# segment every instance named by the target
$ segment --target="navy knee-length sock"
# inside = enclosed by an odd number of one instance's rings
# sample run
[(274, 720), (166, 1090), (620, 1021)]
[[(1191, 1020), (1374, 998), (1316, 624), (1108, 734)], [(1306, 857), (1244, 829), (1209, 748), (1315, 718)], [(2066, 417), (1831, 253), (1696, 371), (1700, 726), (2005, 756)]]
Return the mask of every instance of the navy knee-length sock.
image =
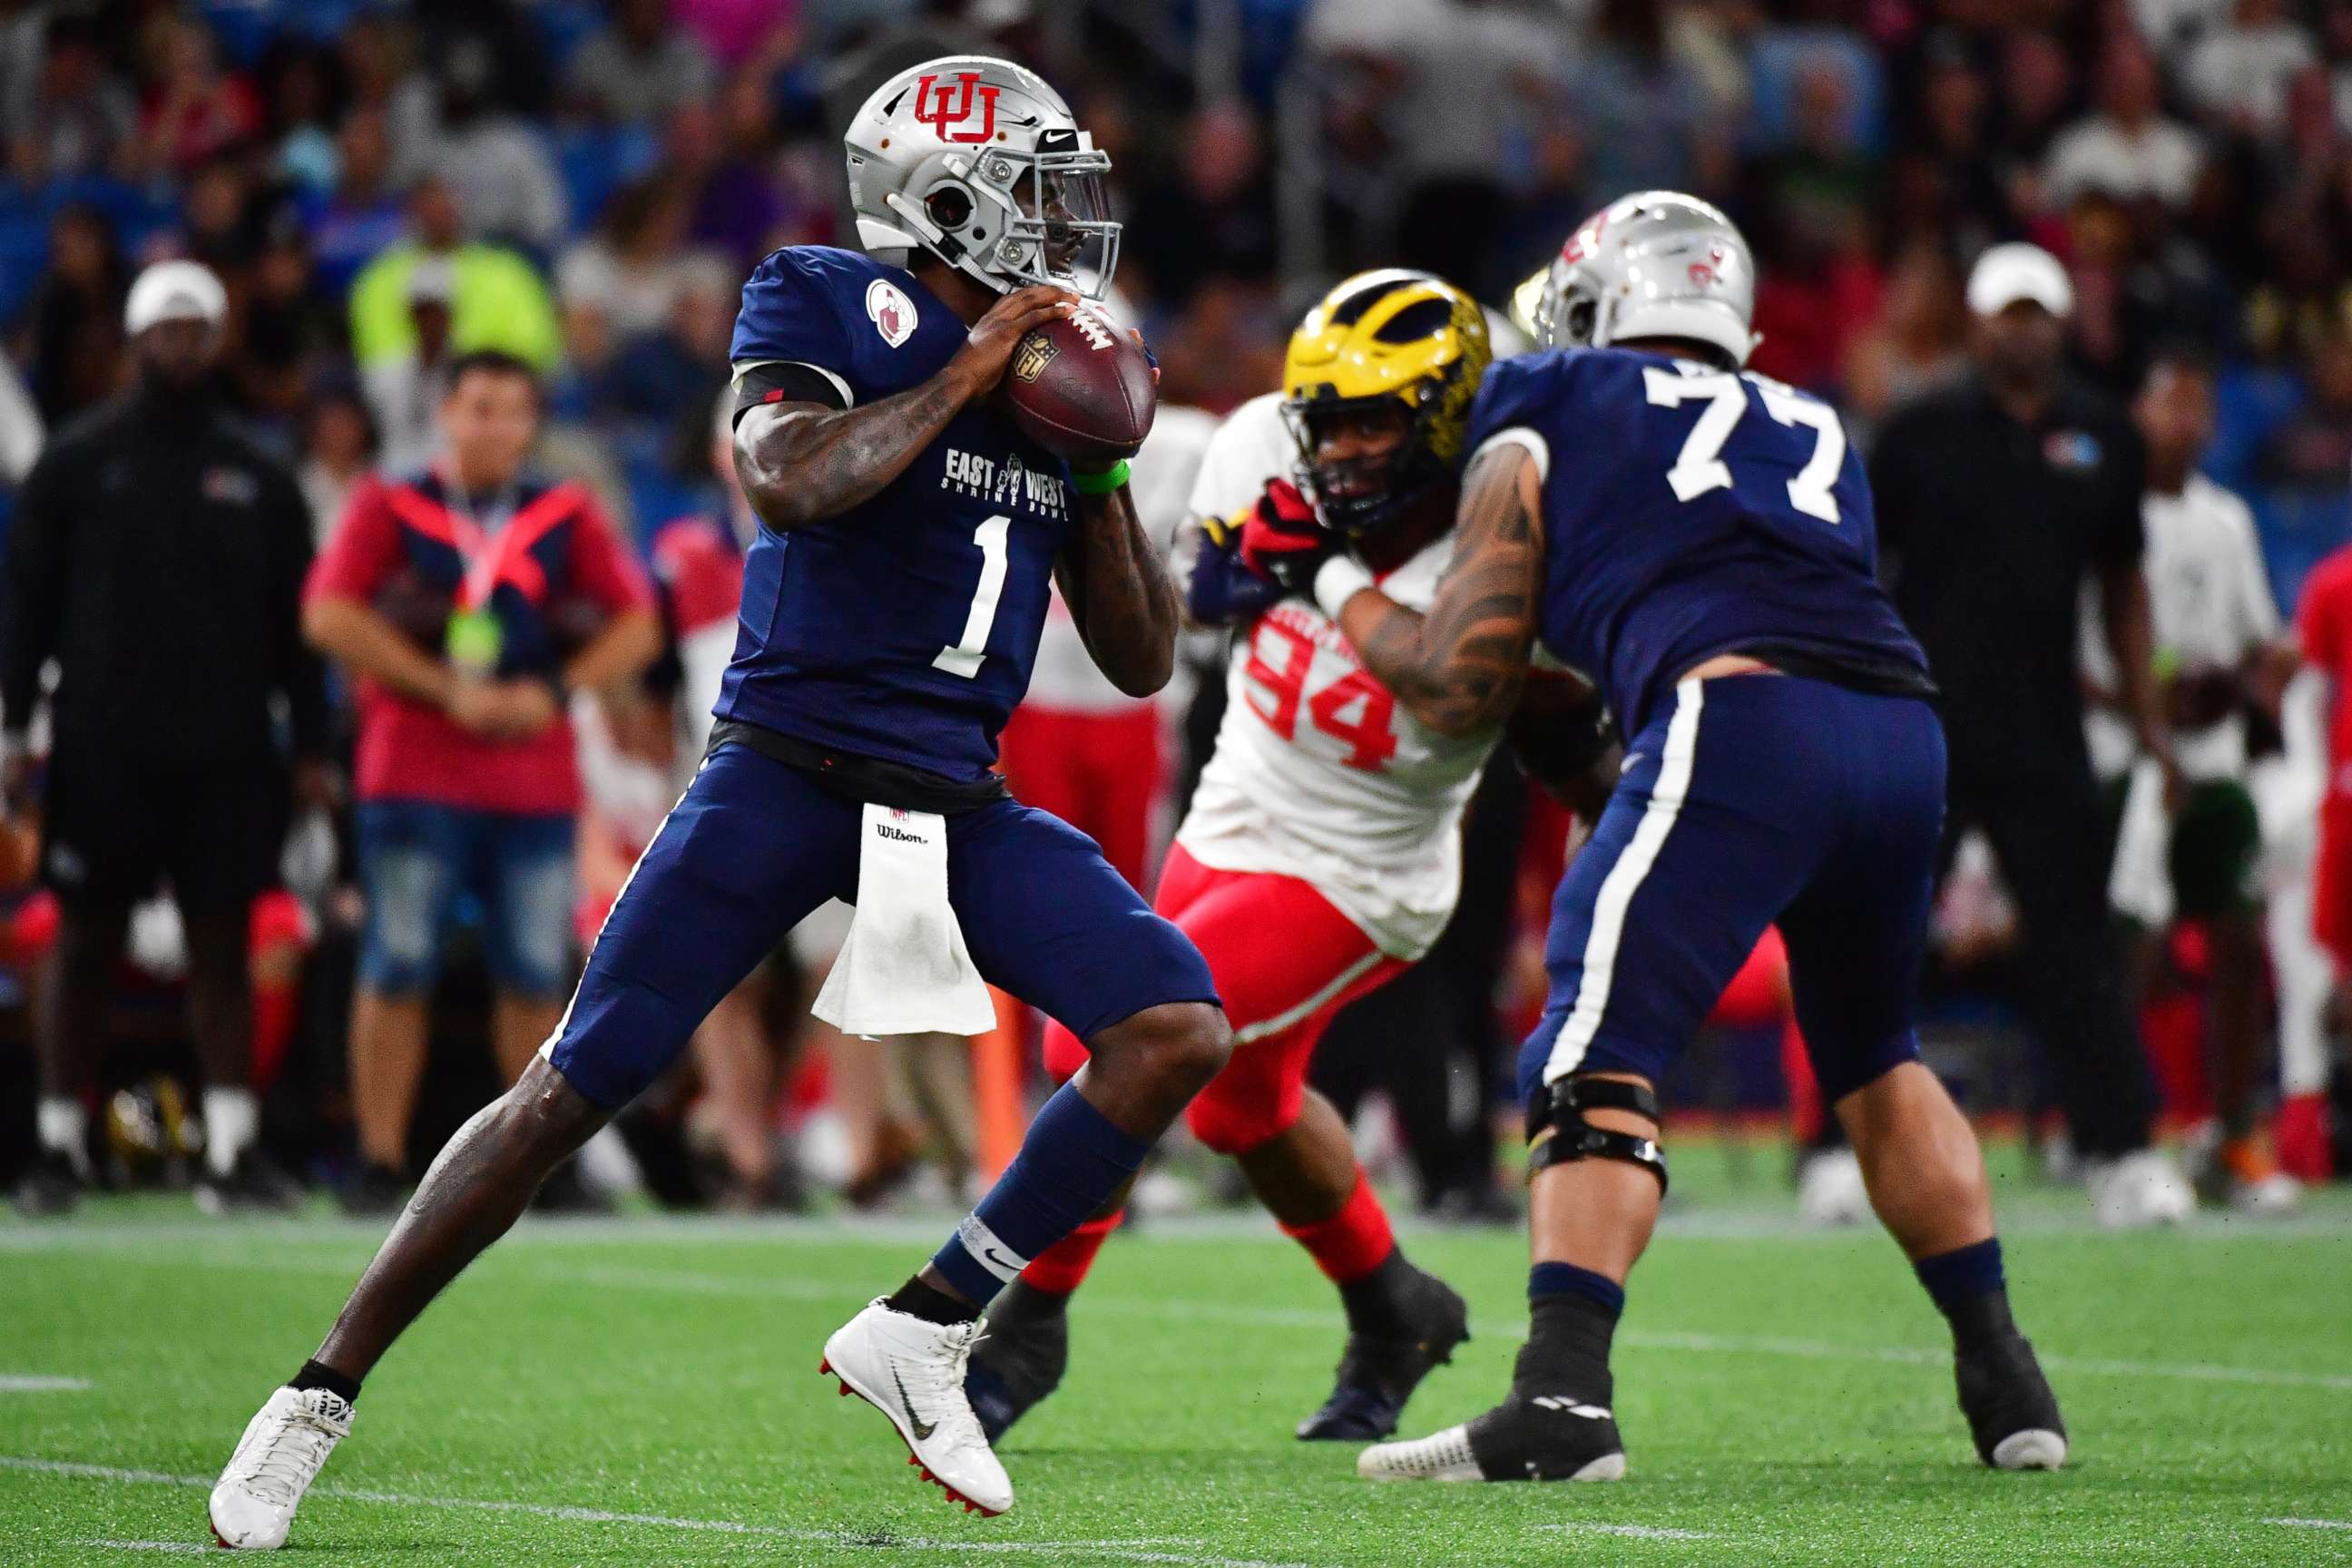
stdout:
[(1982, 1241), (1915, 1260), (1915, 1269), (1922, 1285), (1952, 1327), (1956, 1347), (1963, 1352), (2016, 1331), (2006, 1295), (2005, 1275), (1999, 1238), (1990, 1237)]
[(969, 1321), (1034, 1258), (1096, 1214), (1137, 1170), (1150, 1146), (1117, 1127), (1078, 1093), (1074, 1084), (1066, 1084), (1049, 1100), (1031, 1125), (1017, 1155), (984, 1198), (930, 1261), (970, 1306), (915, 1280), (890, 1301), (893, 1308), (940, 1321)]

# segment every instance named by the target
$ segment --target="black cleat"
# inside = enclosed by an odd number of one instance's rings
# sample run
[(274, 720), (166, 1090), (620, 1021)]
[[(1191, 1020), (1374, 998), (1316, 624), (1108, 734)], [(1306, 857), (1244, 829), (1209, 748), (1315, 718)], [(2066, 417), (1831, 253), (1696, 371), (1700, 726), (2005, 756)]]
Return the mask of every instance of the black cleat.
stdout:
[(336, 1195), (342, 1213), (354, 1217), (385, 1217), (400, 1214), (407, 1202), (410, 1187), (400, 1173), (367, 1161), (349, 1171)]
[(1056, 1298), (1017, 1280), (1003, 1292), (986, 1313), (983, 1337), (976, 1344), (968, 1365), (964, 1390), (989, 1442), (993, 1444), (1020, 1418), (1056, 1389), (1067, 1366), (1066, 1296)]
[(58, 1150), (43, 1150), (23, 1172), (14, 1194), (15, 1205), (26, 1217), (46, 1217), (65, 1215), (76, 1207), (89, 1188), (69, 1154)]
[(1357, 1463), (1360, 1478), (1376, 1480), (1499, 1481), (1528, 1480), (1617, 1481), (1626, 1473), (1623, 1446), (1611, 1409), (1562, 1394), (1527, 1394), (1515, 1388), (1503, 1403), (1468, 1423), (1412, 1442), (1378, 1444), (1362, 1451)]
[(1337, 1371), (1336, 1387), (1320, 1409), (1296, 1427), (1297, 1437), (1309, 1441), (1372, 1441), (1395, 1433), (1403, 1407), (1419, 1384), (1434, 1367), (1449, 1363), (1453, 1350), (1470, 1339), (1465, 1303), (1445, 1282), (1403, 1261), (1400, 1254), (1392, 1304), (1386, 1309), (1395, 1327), (1388, 1331), (1351, 1331)]
[(2057, 1403), (2028, 1341), (2021, 1334), (2011, 1333), (1956, 1354), (1955, 1369), (1958, 1397), (1979, 1455), (1986, 1465), (2000, 1469), (2056, 1469), (2064, 1463), (2069, 1444)]
[(226, 1175), (215, 1175), (208, 1168), (195, 1184), (194, 1195), (199, 1208), (215, 1215), (231, 1213), (289, 1213), (301, 1207), (307, 1199), (303, 1186), (257, 1146), (247, 1147)]

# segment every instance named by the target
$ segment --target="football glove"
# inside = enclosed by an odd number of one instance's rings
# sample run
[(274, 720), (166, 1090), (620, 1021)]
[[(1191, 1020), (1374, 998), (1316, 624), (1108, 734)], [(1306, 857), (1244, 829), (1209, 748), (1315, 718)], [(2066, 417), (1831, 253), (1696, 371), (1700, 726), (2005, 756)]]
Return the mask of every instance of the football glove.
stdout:
[(1311, 505), (1290, 480), (1279, 479), (1270, 481), (1242, 527), (1241, 559), (1249, 568), (1279, 586), (1283, 593), (1311, 596), (1317, 571), (1332, 557), (1347, 552), (1345, 539), (1321, 526)]
[(1248, 623), (1282, 596), (1283, 590), (1269, 579), (1251, 570), (1240, 558), (1244, 513), (1232, 520), (1204, 519), (1200, 526), (1198, 548), (1186, 580), (1186, 615), (1193, 624), (1205, 626), (1234, 626)]

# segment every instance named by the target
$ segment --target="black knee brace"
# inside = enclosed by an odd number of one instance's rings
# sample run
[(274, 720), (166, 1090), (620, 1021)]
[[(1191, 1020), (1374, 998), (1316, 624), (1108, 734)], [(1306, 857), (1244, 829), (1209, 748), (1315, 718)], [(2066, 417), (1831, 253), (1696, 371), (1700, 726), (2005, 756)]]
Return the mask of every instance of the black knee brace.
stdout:
[(1555, 1164), (1591, 1158), (1611, 1159), (1640, 1166), (1655, 1177), (1664, 1196), (1668, 1185), (1667, 1165), (1654, 1139), (1591, 1125), (1582, 1112), (1593, 1109), (1617, 1110), (1641, 1115), (1655, 1122), (1660, 1119), (1658, 1100), (1651, 1087), (1620, 1080), (1571, 1075), (1539, 1089), (1529, 1104), (1527, 1120), (1528, 1177)]

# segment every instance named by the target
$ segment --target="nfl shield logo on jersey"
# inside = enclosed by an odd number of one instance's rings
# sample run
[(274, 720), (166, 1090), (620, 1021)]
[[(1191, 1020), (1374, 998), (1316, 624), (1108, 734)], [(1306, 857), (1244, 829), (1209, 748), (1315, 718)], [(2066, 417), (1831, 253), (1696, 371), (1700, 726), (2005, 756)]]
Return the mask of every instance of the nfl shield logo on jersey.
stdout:
[(866, 311), (887, 345), (896, 348), (905, 343), (914, 331), (917, 324), (917, 314), (911, 300), (898, 288), (887, 279), (877, 279), (867, 288), (865, 303)]

